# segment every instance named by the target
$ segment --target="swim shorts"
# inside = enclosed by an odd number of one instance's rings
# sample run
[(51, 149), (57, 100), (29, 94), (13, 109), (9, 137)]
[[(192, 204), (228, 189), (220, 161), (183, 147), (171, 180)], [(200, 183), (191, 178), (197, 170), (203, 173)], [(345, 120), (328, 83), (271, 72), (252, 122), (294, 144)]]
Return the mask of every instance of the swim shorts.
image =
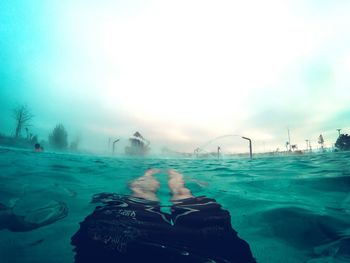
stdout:
[(240, 262), (244, 263), (255, 262), (248, 244), (237, 236), (237, 232), (231, 227), (231, 220), (229, 212), (225, 210), (213, 199), (202, 196), (179, 200), (171, 206), (171, 214), (162, 212), (159, 202), (123, 195), (108, 193), (103, 193), (93, 196), (92, 202), (102, 204), (95, 208), (94, 212), (85, 218), (76, 234), (72, 238), (72, 244), (76, 253), (75, 262)]

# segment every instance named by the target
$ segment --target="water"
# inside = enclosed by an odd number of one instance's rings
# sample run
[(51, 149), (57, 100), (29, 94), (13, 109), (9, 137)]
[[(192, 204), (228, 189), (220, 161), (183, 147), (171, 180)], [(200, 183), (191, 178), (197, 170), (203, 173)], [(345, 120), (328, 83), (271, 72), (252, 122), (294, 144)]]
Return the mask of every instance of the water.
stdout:
[[(171, 168), (181, 172), (194, 195), (205, 195), (215, 199), (231, 213), (233, 227), (238, 233), (240, 237), (249, 243), (254, 256), (258, 262), (350, 262), (350, 152), (271, 157), (262, 157), (251, 160), (245, 159), (172, 159), (150, 158), (117, 158), (70, 154), (62, 154), (45, 152), (41, 153), (14, 149), (0, 148), (0, 203), (9, 207), (18, 215), (25, 215), (31, 211), (42, 211), (40, 207), (50, 207), (53, 214), (58, 204), (65, 204), (68, 210), (66, 217), (42, 227), (30, 231), (16, 232), (5, 229), (0, 230), (0, 262), (73, 262), (74, 254), (69, 240), (79, 228), (79, 223), (94, 210), (94, 205), (90, 203), (92, 195), (101, 192), (130, 193), (128, 186), (130, 181), (140, 176), (149, 168), (156, 167), (165, 170)], [(168, 205), (170, 196), (167, 186), (166, 172), (156, 175), (162, 185), (158, 194), (163, 204)], [(0, 229), (2, 228), (0, 209)], [(33, 215), (40, 217), (40, 212)]]

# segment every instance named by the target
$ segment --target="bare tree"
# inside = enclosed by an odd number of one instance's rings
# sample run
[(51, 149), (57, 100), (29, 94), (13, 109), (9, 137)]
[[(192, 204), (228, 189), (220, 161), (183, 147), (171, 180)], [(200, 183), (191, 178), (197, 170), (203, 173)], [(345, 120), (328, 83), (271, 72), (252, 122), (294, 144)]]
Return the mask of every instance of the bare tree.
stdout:
[(16, 122), (15, 137), (16, 138), (18, 138), (20, 136), (22, 128), (26, 125), (27, 126), (29, 126), (31, 120), (34, 116), (33, 115), (30, 111), (26, 105), (18, 105), (17, 107), (13, 109), (13, 116)]

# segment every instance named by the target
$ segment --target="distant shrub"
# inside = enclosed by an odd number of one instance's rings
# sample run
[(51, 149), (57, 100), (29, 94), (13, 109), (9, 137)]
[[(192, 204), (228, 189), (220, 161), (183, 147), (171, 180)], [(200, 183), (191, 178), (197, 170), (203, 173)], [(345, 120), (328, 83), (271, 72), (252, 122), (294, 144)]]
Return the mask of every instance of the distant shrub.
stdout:
[(66, 149), (68, 145), (68, 135), (63, 125), (62, 124), (58, 124), (53, 130), (51, 134), (49, 136), (49, 142), (50, 146), (56, 149)]
[(338, 138), (335, 144), (335, 147), (339, 150), (350, 150), (350, 136), (347, 134), (341, 134)]

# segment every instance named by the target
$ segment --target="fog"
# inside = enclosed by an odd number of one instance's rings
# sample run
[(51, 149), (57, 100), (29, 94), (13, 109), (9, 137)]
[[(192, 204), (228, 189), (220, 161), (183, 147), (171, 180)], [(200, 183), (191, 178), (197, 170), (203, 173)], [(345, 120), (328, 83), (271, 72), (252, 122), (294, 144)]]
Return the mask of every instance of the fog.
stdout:
[[(346, 1), (248, 1), (244, 3), (237, 1), (221, 1), (217, 3), (210, 1), (88, 1), (63, 1), (55, 2), (3, 0), (0, 5), (0, 134), (13, 137), (15, 130), (13, 108), (25, 104), (34, 116), (27, 125), (30, 132), (45, 142), (56, 125), (60, 123), (66, 128), (69, 143), (79, 138), (79, 149), (90, 152), (111, 153), (111, 141), (122, 139), (116, 148), (121, 152), (131, 135), (138, 131), (148, 140), (153, 153), (159, 153), (163, 147), (180, 152), (190, 152), (217, 137), (232, 134), (252, 138), (255, 151), (271, 151), (285, 149), (289, 129), (291, 142), (303, 150), (307, 139), (315, 148), (319, 147), (317, 141), (320, 134), (324, 137), (326, 146), (332, 146), (338, 135), (337, 129), (350, 134), (348, 102), (350, 98), (349, 88), (350, 54), (350, 3)], [(215, 143), (223, 147), (237, 143), (235, 152), (246, 150), (246, 143), (235, 140)], [(22, 137), (26, 135), (22, 128)]]

